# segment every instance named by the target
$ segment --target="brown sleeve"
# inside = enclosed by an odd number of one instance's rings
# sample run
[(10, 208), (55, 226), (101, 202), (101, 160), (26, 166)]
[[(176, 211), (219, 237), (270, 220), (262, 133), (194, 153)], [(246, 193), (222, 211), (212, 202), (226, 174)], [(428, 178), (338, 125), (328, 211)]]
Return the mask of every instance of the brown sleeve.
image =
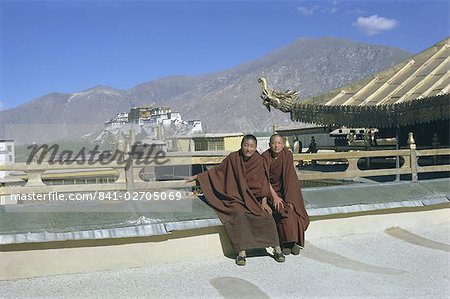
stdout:
[(261, 159), (262, 163), (261, 162), (263, 169), (263, 174), (261, 178), (262, 183), (261, 190), (261, 194), (259, 194), (263, 197), (270, 197), (271, 193), (269, 183), (270, 185), (270, 179), (269, 169), (267, 164), (264, 158), (258, 153), (257, 153)]

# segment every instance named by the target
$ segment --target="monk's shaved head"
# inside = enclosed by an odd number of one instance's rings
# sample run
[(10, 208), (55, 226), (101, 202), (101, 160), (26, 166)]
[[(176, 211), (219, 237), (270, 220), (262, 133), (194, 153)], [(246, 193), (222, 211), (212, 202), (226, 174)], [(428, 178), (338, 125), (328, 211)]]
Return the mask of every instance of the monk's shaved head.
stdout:
[(254, 135), (250, 134), (245, 135), (242, 139), (241, 144), (241, 146), (243, 145), (245, 141), (249, 140), (253, 140), (255, 143), (256, 145), (257, 143), (257, 139)]
[(249, 158), (256, 152), (257, 148), (257, 140), (255, 136), (250, 134), (244, 136), (241, 142), (241, 152), (247, 160)]
[(272, 135), (271, 134), (270, 141), (268, 142), (272, 143), (274, 138), (277, 138), (278, 137), (282, 139), (284, 143), (284, 137), (281, 135), (277, 133), (276, 133)]
[(275, 157), (282, 152), (285, 145), (284, 144), (285, 142), (284, 137), (279, 134), (273, 134), (270, 138), (270, 140), (269, 145), (272, 156), (273, 157)]

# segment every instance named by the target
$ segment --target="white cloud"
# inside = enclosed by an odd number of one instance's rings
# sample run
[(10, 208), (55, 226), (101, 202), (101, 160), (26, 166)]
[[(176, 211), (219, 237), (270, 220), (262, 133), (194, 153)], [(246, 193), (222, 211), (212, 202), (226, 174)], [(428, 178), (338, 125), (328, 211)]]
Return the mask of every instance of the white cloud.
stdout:
[(355, 26), (369, 36), (378, 34), (384, 31), (388, 31), (393, 29), (399, 25), (398, 21), (394, 19), (389, 19), (382, 17), (377, 16), (379, 15), (373, 15), (368, 17), (358, 17), (356, 21), (353, 25)]
[(316, 5), (311, 7), (301, 6), (297, 7), (297, 10), (302, 14), (306, 16), (309, 16), (314, 14), (319, 8), (319, 7), (320, 6)]
[(355, 8), (353, 9), (349, 9), (345, 11), (345, 13), (350, 14), (364, 14), (367, 12), (364, 10), (359, 8)]
[(0, 111), (4, 110), (3, 109), (3, 104), (1, 100), (0, 101)]
[(325, 2), (325, 5), (317, 5), (311, 6), (301, 5), (297, 7), (298, 12), (306, 16), (310, 16), (316, 13), (330, 14), (334, 14), (338, 12), (339, 10), (337, 6), (338, 6), (339, 2), (336, 0), (331, 0), (333, 1), (329, 1)]
[(339, 3), (337, 0), (333, 0), (332, 2), (331, 0), (331, 7), (326, 7), (325, 10), (326, 13), (333, 14), (337, 12), (338, 12), (338, 7), (337, 7)]
[(316, 13), (317, 12), (328, 14), (333, 14), (337, 12), (338, 10), (338, 8), (334, 6), (332, 7), (321, 7), (317, 5), (311, 7), (301, 6), (297, 7), (297, 10), (302, 14), (306, 16), (310, 16)]
[(331, 7), (326, 7), (324, 10), (325, 13), (333, 14), (337, 12), (338, 12), (338, 8), (335, 6)]

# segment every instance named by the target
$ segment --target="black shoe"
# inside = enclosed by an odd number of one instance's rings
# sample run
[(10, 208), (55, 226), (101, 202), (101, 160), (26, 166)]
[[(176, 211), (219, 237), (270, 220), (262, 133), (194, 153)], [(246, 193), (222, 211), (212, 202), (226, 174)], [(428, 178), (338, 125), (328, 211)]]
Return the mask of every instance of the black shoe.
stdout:
[(294, 255), (299, 255), (300, 253), (300, 249), (301, 249), (299, 245), (296, 244), (295, 243), (291, 249), (291, 253)]
[(285, 255), (290, 255), (291, 253), (291, 248), (287, 247), (282, 247), (282, 253)]
[(246, 265), (246, 256), (242, 256), (238, 255), (236, 258), (236, 264), (240, 266), (242, 266)]
[(274, 252), (274, 258), (276, 261), (282, 263), (280, 262), (285, 262), (285, 257), (283, 253), (282, 252), (280, 253)]

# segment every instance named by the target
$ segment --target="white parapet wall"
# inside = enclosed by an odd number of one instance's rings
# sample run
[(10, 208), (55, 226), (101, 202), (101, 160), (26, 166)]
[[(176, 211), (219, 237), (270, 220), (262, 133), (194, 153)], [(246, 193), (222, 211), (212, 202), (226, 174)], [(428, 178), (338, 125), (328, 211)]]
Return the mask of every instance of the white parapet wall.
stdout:
[(0, 195), (0, 205), (6, 205), (13, 204), (17, 204), (17, 199), (12, 198), (11, 195)]
[[(206, 258), (234, 255), (222, 226), (212, 226), (203, 228), (181, 231), (174, 231), (170, 234), (161, 236), (95, 240), (85, 240), (4, 245), (0, 246), (0, 280), (6, 280), (72, 273), (80, 273), (104, 270), (114, 270), (133, 267), (144, 267), (157, 264), (174, 263), (184, 261), (199, 261)], [(450, 222), (450, 209), (447, 205), (439, 209), (391, 213), (388, 209), (385, 214), (366, 215), (350, 217), (342, 215), (336, 215), (332, 218), (312, 221), (306, 233), (306, 239), (310, 240), (354, 234), (381, 232), (388, 228), (395, 227), (403, 227), (428, 226)]]

